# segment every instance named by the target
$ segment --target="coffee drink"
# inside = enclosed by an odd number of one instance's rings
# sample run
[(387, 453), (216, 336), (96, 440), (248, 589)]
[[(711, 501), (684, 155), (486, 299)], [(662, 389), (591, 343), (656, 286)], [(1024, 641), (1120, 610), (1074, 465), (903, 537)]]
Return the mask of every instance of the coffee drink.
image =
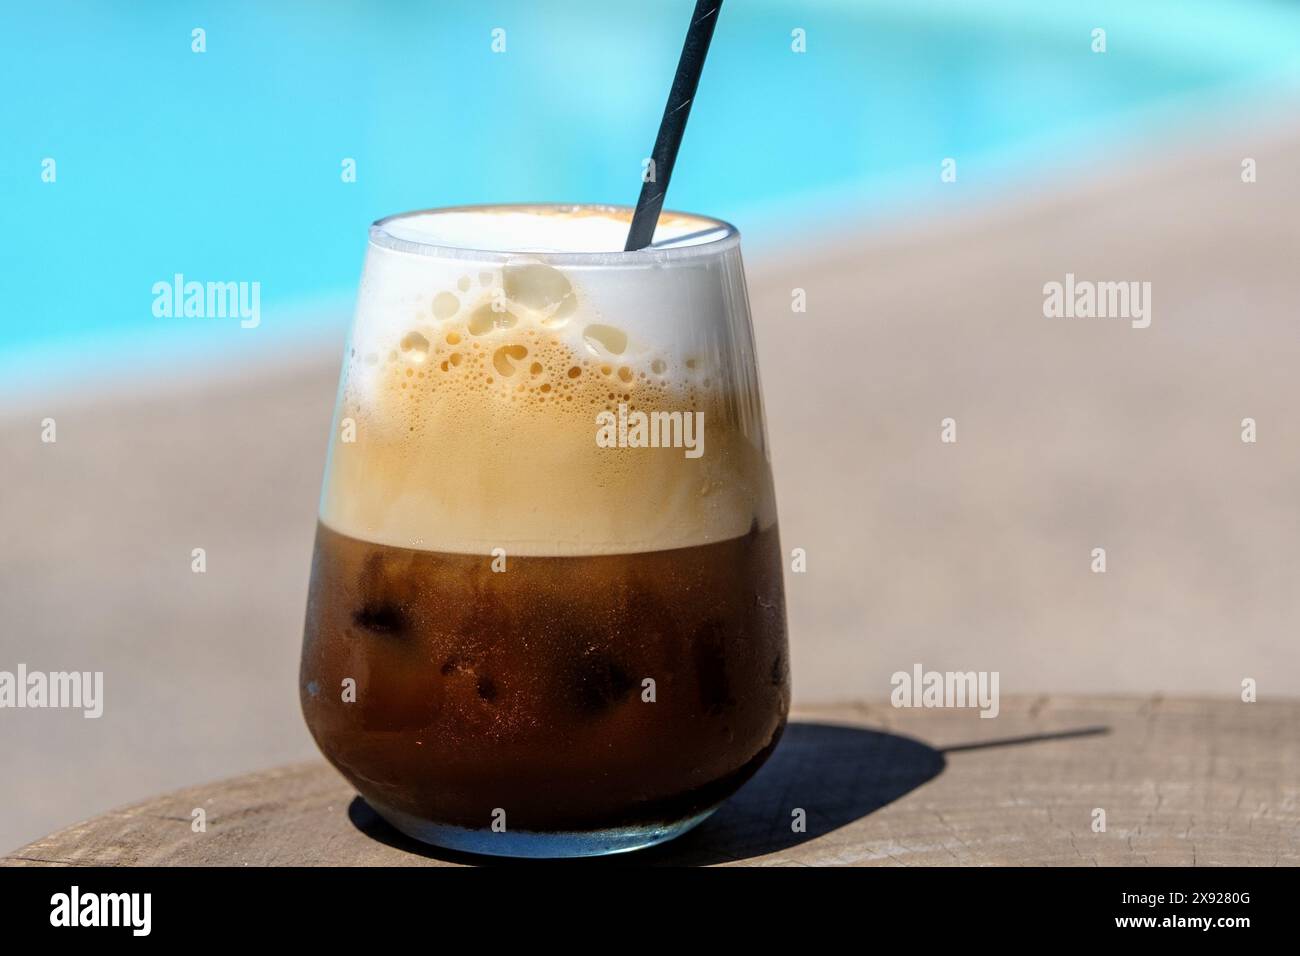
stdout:
[(473, 852), (553, 856), (614, 852), (668, 839), (702, 819), (763, 763), (781, 735), (789, 694), (781, 554), (739, 248), (734, 230), (715, 220), (665, 213), (653, 248), (620, 253), (630, 211), (616, 208), (536, 206), (446, 210), (395, 217), (374, 227), (342, 379), (324, 484), (307, 612), (300, 691), (306, 721), (323, 753), (389, 822), (421, 840)]

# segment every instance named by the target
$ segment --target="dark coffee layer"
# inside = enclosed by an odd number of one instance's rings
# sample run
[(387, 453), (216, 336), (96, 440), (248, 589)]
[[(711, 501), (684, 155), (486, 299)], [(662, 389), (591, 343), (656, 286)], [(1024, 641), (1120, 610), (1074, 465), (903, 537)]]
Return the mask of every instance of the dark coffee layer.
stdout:
[[(729, 796), (761, 763), (779, 736), (788, 710), (789, 688), (780, 549), (775, 527), (716, 544), (665, 551), (585, 557), (506, 557), (506, 571), (494, 572), (492, 556), (434, 553), (366, 543), (320, 526), (317, 534), (300, 682), (303, 711), (320, 748), (366, 798), (434, 823), (485, 829), (498, 808), (505, 811), (507, 828), (540, 831), (586, 830), (678, 820)], [(343, 683), (355, 680), (356, 701), (344, 702)]]

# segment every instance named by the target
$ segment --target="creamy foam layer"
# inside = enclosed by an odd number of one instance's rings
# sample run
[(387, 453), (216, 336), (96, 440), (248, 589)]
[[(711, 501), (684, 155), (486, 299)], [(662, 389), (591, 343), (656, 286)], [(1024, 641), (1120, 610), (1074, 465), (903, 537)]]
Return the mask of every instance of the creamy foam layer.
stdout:
[[(744, 308), (738, 252), (666, 262), (637, 256), (620, 263), (561, 262), (537, 255), (487, 256), (435, 255), (371, 243), (345, 366), (320, 518), (336, 531), (377, 543), (451, 552), (561, 555), (633, 552), (683, 547), (729, 539), (774, 523), (774, 509), (746, 319), (741, 336), (725, 316)], [(703, 416), (703, 455), (691, 459), (682, 448), (599, 447), (597, 414), (636, 411)], [(527, 225), (528, 236), (549, 236), (549, 248), (571, 249), (590, 243), (593, 216), (546, 211)], [(507, 215), (480, 213), (480, 221), (450, 223), (442, 234), (487, 247), (512, 245), (517, 211)], [(689, 218), (680, 228), (695, 232), (712, 221)], [(598, 230), (616, 220), (603, 215)]]

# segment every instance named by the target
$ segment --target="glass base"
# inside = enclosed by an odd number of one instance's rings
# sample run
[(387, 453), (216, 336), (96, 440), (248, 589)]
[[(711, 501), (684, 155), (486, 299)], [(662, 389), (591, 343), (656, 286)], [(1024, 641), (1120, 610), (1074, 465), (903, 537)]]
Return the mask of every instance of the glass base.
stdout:
[(625, 827), (592, 831), (548, 832), (507, 830), (499, 833), (488, 829), (470, 829), (433, 823), (368, 801), (373, 809), (399, 831), (416, 840), (437, 847), (467, 853), (505, 857), (555, 859), (603, 856), (642, 849), (679, 837), (703, 822), (717, 809), (716, 805), (698, 814), (675, 823)]

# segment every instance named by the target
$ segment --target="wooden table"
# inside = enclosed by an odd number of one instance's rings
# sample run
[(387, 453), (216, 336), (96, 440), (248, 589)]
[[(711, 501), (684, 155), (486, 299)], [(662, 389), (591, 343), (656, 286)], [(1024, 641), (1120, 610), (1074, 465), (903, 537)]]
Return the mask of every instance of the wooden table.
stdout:
[[(1042, 697), (1005, 699), (997, 719), (982, 719), (972, 710), (897, 710), (882, 704), (798, 710), (776, 754), (760, 774), (703, 826), (675, 843), (618, 859), (623, 863), (802, 865), (1300, 865), (1300, 701), (1257, 702)], [(76, 864), (107, 865), (451, 865), (490, 861), (434, 851), (409, 841), (384, 824), (333, 770), (320, 761), (279, 768), (164, 795), (60, 831), (2, 858), (5, 865)], [(206, 810), (207, 832), (192, 831), (193, 809)], [(792, 832), (794, 810), (806, 810), (807, 832)], [(1105, 831), (1093, 832), (1098, 810), (1105, 810)]]

